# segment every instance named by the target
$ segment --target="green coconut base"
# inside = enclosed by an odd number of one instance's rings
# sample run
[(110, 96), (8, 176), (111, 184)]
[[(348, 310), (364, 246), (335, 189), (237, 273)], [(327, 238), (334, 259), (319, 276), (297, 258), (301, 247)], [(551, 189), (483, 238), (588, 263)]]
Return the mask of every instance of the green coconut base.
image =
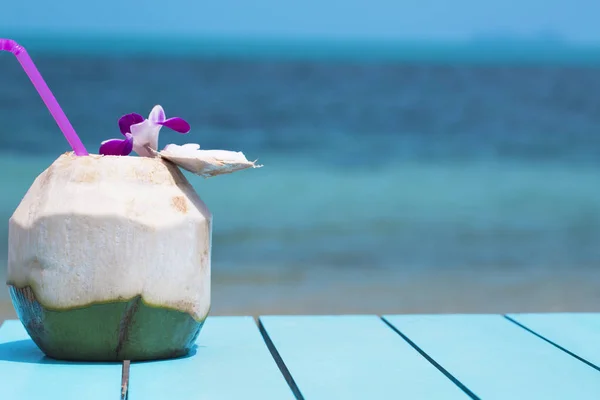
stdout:
[(72, 309), (49, 309), (38, 301), (33, 290), (29, 287), (21, 288), (9, 285), (12, 302), (23, 325), (40, 350), (51, 358), (72, 361), (117, 361), (128, 360), (135, 361), (174, 358), (187, 355), (196, 341), (204, 321), (198, 321), (189, 314), (178, 310), (149, 305), (139, 296), (129, 300), (99, 303)]

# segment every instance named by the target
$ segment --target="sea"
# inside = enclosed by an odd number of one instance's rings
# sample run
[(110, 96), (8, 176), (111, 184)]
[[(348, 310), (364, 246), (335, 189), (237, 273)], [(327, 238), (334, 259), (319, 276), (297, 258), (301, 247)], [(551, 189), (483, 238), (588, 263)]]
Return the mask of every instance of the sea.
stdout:
[[(265, 167), (207, 179), (186, 175), (213, 214), (213, 310), (217, 313), (317, 313), (577, 311), (600, 309), (600, 52), (596, 49), (569, 51), (564, 48), (517, 53), (503, 47), (504, 57), (480, 45), (462, 45), (456, 52), (446, 46), (384, 47), (374, 52), (370, 46), (306, 46), (285, 52), (285, 43), (272, 46), (193, 47), (165, 53), (150, 46), (146, 51), (114, 51), (115, 43), (90, 52), (79, 42), (57, 48), (43, 41), (32, 42), (30, 55), (89, 151), (96, 153), (101, 141), (121, 136), (116, 122), (122, 114), (136, 112), (146, 116), (155, 104), (163, 105), (167, 115), (184, 117), (193, 127), (188, 136), (162, 129), (159, 144), (194, 142), (204, 148), (242, 151)], [(5, 52), (0, 57), (0, 222), (0, 278), (5, 279), (8, 219), (37, 175), (70, 148), (16, 59)], [(9, 299), (2, 288), (0, 299)]]

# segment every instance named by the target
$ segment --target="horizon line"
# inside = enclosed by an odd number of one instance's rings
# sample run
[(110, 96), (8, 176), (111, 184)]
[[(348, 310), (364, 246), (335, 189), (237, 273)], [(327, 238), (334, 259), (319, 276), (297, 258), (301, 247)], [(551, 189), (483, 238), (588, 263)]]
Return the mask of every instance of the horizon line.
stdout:
[[(476, 36), (464, 39), (405, 39), (318, 37), (238, 35), (168, 35), (94, 32), (77, 33), (71, 32), (28, 32), (14, 32), (7, 37), (16, 41), (27, 49), (42, 54), (125, 56), (169, 56), (189, 58), (255, 58), (310, 59), (314, 58), (397, 61), (426, 61), (501, 62), (512, 62), (527, 63), (546, 62), (600, 64), (600, 43), (584, 43), (565, 40), (510, 36), (502, 37)], [(0, 38), (7, 34), (0, 29)]]

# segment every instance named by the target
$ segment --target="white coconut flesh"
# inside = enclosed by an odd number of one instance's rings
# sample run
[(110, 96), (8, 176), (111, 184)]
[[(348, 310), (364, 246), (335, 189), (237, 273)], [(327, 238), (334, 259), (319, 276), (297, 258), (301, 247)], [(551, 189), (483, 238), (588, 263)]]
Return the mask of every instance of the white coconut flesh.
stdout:
[(255, 161), (249, 161), (242, 152), (238, 152), (225, 150), (201, 150), (199, 144), (190, 143), (182, 145), (169, 144), (161, 152), (153, 152), (154, 154), (166, 159), (186, 170), (195, 174), (205, 177), (210, 177), (234, 172), (249, 168), (259, 168), (263, 165), (257, 165)]
[(9, 221), (8, 283), (20, 287), (31, 286), (40, 304), (53, 309), (70, 309), (100, 302), (124, 301), (140, 295), (148, 304), (185, 311), (200, 320), (206, 317), (210, 306), (211, 236), (212, 215), (178, 168), (158, 158), (101, 156), (95, 155), (80, 157), (68, 153), (61, 156), (35, 180)]

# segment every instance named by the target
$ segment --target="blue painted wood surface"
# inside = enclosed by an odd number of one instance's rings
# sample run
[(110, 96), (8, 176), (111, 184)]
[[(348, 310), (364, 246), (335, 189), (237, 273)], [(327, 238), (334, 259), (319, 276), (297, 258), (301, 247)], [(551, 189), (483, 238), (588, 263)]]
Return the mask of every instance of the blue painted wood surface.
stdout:
[(547, 314), (512, 314), (508, 316), (524, 326), (550, 341), (583, 359), (600, 368), (600, 313), (549, 313)]
[[(424, 315), (408, 316), (385, 316), (387, 320), (476, 395), (484, 399), (600, 399), (600, 372), (570, 355), (535, 336), (502, 316), (496, 315), (444, 315), (428, 316)], [(598, 346), (596, 342), (589, 346)]]
[(118, 363), (110, 364), (99, 364), (67, 363), (46, 358), (31, 340), (20, 322), (15, 320), (4, 321), (0, 329), (0, 380), (2, 384), (0, 388), (0, 399), (13, 400), (57, 399), (64, 400), (95, 400), (118, 399), (120, 395), (120, 387), (122, 366)]
[[(197, 342), (196, 352), (191, 356), (177, 360), (137, 363), (130, 365), (129, 400), (178, 399), (308, 399), (462, 399), (472, 397), (486, 399), (600, 399), (600, 370), (595, 366), (600, 360), (600, 314), (564, 314), (473, 315), (420, 315), (386, 316), (382, 319), (376, 316), (261, 316), (266, 338), (262, 336), (252, 317), (209, 317)], [(61, 362), (46, 358), (30, 339), (19, 321), (6, 321), (0, 329), (0, 399), (20, 400), (38, 399), (116, 399), (120, 396), (121, 364), (77, 363)]]
[(132, 363), (130, 369), (129, 400), (176, 399), (208, 399), (212, 400), (239, 399), (294, 399), (293, 394), (279, 370), (252, 317), (209, 317), (200, 333), (195, 354), (188, 357), (175, 360), (139, 363)]
[(259, 318), (265, 329), (303, 396), (306, 400), (335, 399), (468, 399), (467, 395), (422, 356), (378, 317), (374, 316), (268, 316)]

